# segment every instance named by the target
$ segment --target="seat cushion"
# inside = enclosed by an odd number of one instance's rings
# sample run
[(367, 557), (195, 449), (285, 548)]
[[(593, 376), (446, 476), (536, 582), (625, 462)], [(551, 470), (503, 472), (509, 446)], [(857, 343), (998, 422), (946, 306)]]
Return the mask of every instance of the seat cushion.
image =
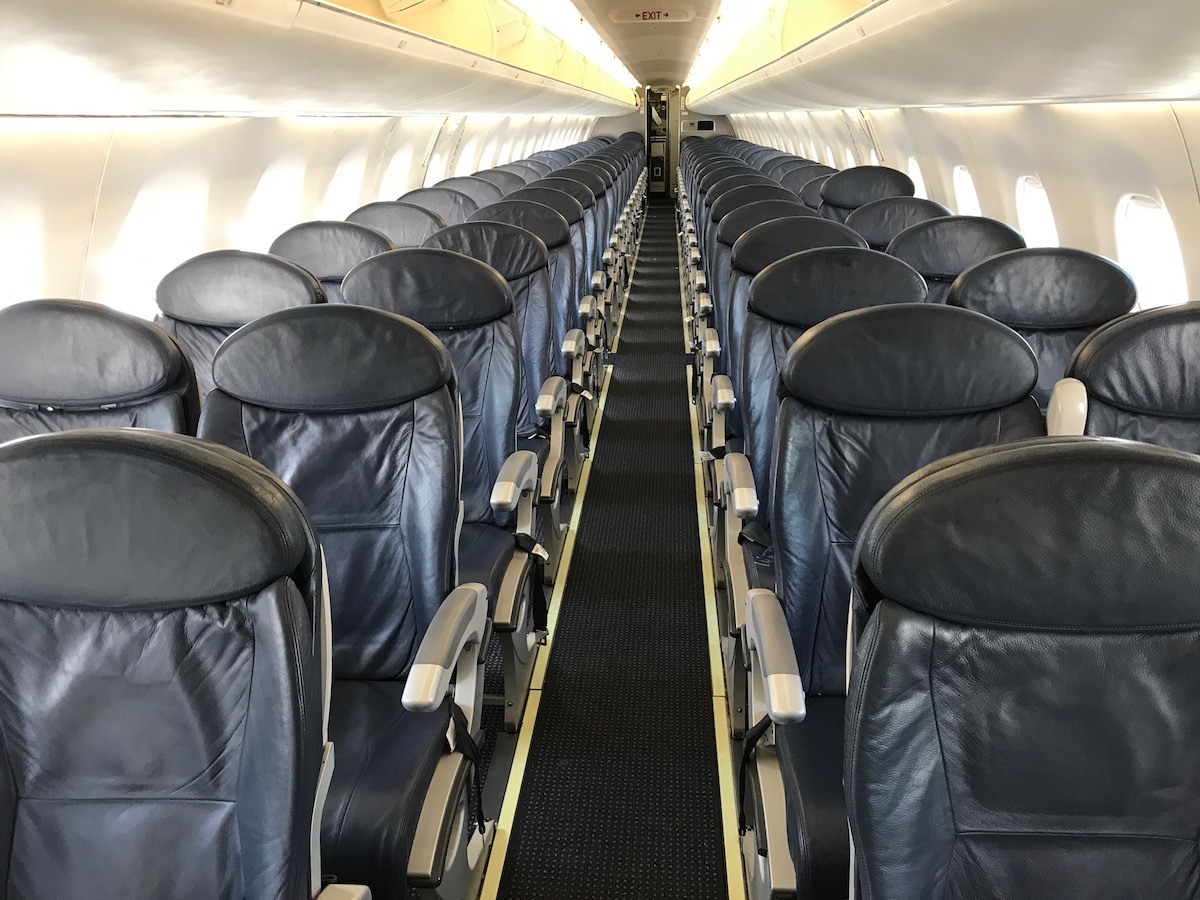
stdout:
[(518, 436), (517, 441), (517, 450), (531, 450), (537, 454), (539, 462), (539, 469), (543, 467), (548, 457), (550, 446), (549, 437), (537, 434), (526, 436)]
[(342, 882), (369, 885), (375, 900), (405, 900), (407, 896), (407, 863), (421, 808), (437, 762), (447, 748), (446, 734), (450, 713), (446, 703), (434, 713), (410, 713), (402, 707), (403, 681), (338, 681), (333, 683), (329, 736), (335, 747), (336, 763), (322, 819), (322, 860), (324, 872)]
[(806, 699), (807, 715), (803, 722), (776, 728), (777, 750), (784, 784), (789, 824), (789, 845), (796, 868), (798, 900), (848, 896), (850, 849), (842, 777), (845, 697), (809, 695)]
[(488, 589), (489, 610), (494, 611), (506, 570), (516, 548), (515, 537), (507, 529), (487, 523), (467, 523), (462, 526), (459, 548), (459, 583), (476, 582), (483, 583)]

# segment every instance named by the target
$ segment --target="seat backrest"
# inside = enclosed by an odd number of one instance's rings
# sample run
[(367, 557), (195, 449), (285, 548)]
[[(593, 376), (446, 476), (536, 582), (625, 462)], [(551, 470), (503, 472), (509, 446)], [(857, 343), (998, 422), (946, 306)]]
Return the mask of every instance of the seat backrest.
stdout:
[(199, 436), (246, 454), (280, 475), (301, 498), (324, 548), (330, 586), (334, 678), (357, 680), (403, 680), (419, 643), (439, 605), (455, 584), (461, 455), (459, 410), (452, 363), (446, 350), (429, 331), (411, 320), (378, 310), (343, 304), (296, 308), (275, 313), (240, 329), (223, 344), (214, 362), (215, 387), (202, 414)]
[(1200, 814), (1200, 746), (1189, 738), (1200, 726), (1200, 674), (1194, 664), (1200, 591), (1194, 536), (1200, 526), (1200, 461), (1195, 456), (1139, 444), (1059, 437), (962, 455), (913, 474), (876, 507), (862, 531), (855, 564), (855, 625), (864, 635), (857, 641), (847, 712), (845, 788), (863, 895), (875, 897), (1188, 897), (1196, 890), (1194, 824)]
[(590, 279), (591, 271), (588, 264), (586, 229), (583, 206), (571, 195), (554, 187), (545, 188), (540, 181), (511, 194), (508, 199), (531, 201), (551, 208), (567, 221), (573, 254), (575, 274), (572, 309), (576, 307), (579, 300), (590, 292)]
[(474, 201), (477, 207), (486, 205), (504, 198), (504, 192), (496, 185), (490, 181), (474, 176), (459, 176), (445, 179), (434, 186), (450, 189), (466, 195)]
[(11, 842), (2, 869), (9, 897), (235, 897), (259, 900), (310, 897), (309, 841), (322, 749), (322, 686), (313, 635), (319, 573), (318, 550), (297, 499), (265, 468), (193, 438), (131, 429), (89, 429), (7, 443), (0, 447), (0, 634), (4, 785), (3, 824)]
[(844, 223), (851, 212), (867, 204), (881, 199), (897, 197), (912, 197), (915, 190), (914, 184), (907, 174), (889, 167), (869, 165), (843, 170), (833, 175), (822, 184), (819, 212), (823, 217)]
[(464, 464), (461, 490), (466, 522), (496, 522), (490, 503), (490, 495), (504, 461), (515, 451), (517, 415), (522, 394), (520, 334), (508, 285), (495, 269), (483, 262), (448, 250), (422, 248), (398, 250), (375, 258), (356, 268), (347, 283), (347, 301), (405, 316), (428, 328), (444, 345), (453, 362), (462, 407)]
[(606, 190), (603, 179), (596, 173), (579, 169), (573, 165), (556, 171), (552, 178), (539, 180), (539, 186), (557, 186), (558, 179), (573, 181), (592, 193), (592, 205), (582, 204), (585, 208), (585, 220), (588, 224), (589, 273), (601, 268), (603, 250), (607, 247), (608, 237), (612, 233), (606, 230), (606, 215), (604, 201)]
[(1200, 446), (1200, 302), (1154, 309), (1119, 318), (1093, 331), (1078, 346), (1065, 374), (1082, 381), (1087, 391), (1086, 434), (1127, 438), (1196, 453)]
[(475, 221), (443, 229), (429, 239), (424, 246), (454, 251), (486, 263), (499, 272), (509, 285), (521, 332), (523, 391), (518, 418), (518, 433), (523, 436), (532, 434), (541, 425), (536, 410), (536, 401), (542, 385), (552, 371), (552, 299), (548, 252), (543, 242), (530, 231), (511, 224), (485, 221)]
[[(546, 247), (552, 300), (551, 337), (553, 348), (561, 347), (567, 331), (577, 325), (579, 299), (574, 246), (571, 240), (571, 229), (566, 219), (549, 206), (532, 200), (516, 198), (517, 191), (502, 201), (480, 209), (470, 217), (470, 221), (488, 221), (516, 225), (536, 235)], [(567, 374), (566, 366), (559, 353), (554, 353), (551, 371), (555, 374)]]
[(505, 196), (506, 195), (524, 186), (528, 180), (519, 174), (497, 168), (476, 172), (473, 176), (490, 182), (500, 188)]
[(161, 313), (154, 321), (181, 345), (193, 364), (202, 400), (212, 388), (212, 361), (221, 342), (236, 329), (262, 316), (281, 309), (326, 302), (321, 285), (311, 273), (292, 262), (277, 256), (233, 250), (218, 250), (189, 259), (168, 273), (158, 284), (155, 299)]
[(1131, 311), (1137, 300), (1136, 286), (1123, 269), (1103, 257), (1080, 250), (1064, 248), (1035, 248), (1005, 252), (970, 266), (952, 283), (946, 303), (984, 313), (1014, 329), (1029, 342), (1038, 360), (1039, 376), (1034, 395), (1044, 411), (1055, 383), (1062, 378), (1076, 348), (1092, 330)]
[(734, 179), (727, 179), (714, 187), (709, 196), (711, 201), (708, 206), (708, 223), (702, 248), (711, 286), (723, 273), (716, 271), (720, 228), (725, 218), (742, 207), (766, 200), (783, 200), (798, 202), (796, 195), (771, 180), (766, 183), (748, 184), (721, 191), (722, 186)]
[(818, 175), (805, 182), (798, 193), (802, 201), (812, 209), (819, 212), (822, 202), (821, 193), (824, 183), (836, 173)]
[(521, 162), (511, 162), (494, 167), (494, 171), (505, 172), (514, 175), (521, 179), (524, 185), (539, 178), (541, 173)]
[(436, 214), (448, 225), (459, 224), (467, 219), (473, 212), (479, 208), (479, 204), (468, 195), (453, 188), (441, 186), (433, 186), (413, 190), (401, 196), (398, 201), (419, 206)]
[(559, 177), (557, 170), (555, 174), (539, 180), (536, 184), (522, 190), (544, 191), (553, 189), (567, 194), (579, 203), (583, 211), (583, 216), (580, 223), (582, 233), (583, 253), (581, 271), (577, 271), (577, 277), (584, 290), (582, 296), (590, 292), (591, 275), (595, 268), (593, 264), (594, 250), (599, 242), (598, 233), (598, 222), (595, 207), (596, 198), (591, 188), (579, 181), (566, 177)]
[(397, 201), (379, 201), (362, 206), (347, 216), (347, 220), (373, 228), (385, 234), (397, 248), (418, 246), (430, 235), (446, 225), (445, 220), (438, 214), (414, 204)]
[(808, 166), (820, 165), (809, 159), (798, 157), (783, 157), (774, 160), (764, 169), (764, 173), (779, 181), (790, 171)]
[[(923, 279), (909, 266), (885, 254), (854, 246), (831, 246), (798, 252), (767, 265), (749, 284), (748, 303), (743, 312), (737, 352), (732, 356), (737, 368), (733, 380), (743, 419), (745, 452), (750, 461), (760, 499), (757, 522), (768, 527), (772, 503), (772, 450), (774, 443), (779, 377), (788, 350), (805, 331), (842, 312), (887, 304), (925, 302), (927, 291)], [(837, 225), (823, 219), (822, 224)]]
[(177, 342), (151, 323), (98, 304), (69, 300), (45, 299), (18, 303), (0, 310), (0, 442), (38, 434), (94, 427), (127, 427), (193, 434), (198, 420), (200, 399), (193, 367)]
[(888, 246), (887, 252), (905, 261), (919, 271), (929, 284), (931, 302), (944, 303), (954, 280), (969, 266), (995, 255), (1026, 247), (1025, 241), (1019, 233), (1004, 223), (984, 217), (951, 216), (935, 218), (916, 224), (900, 233)]
[(327, 302), (341, 302), (341, 285), (346, 274), (358, 263), (372, 256), (395, 249), (394, 244), (385, 234), (363, 225), (339, 221), (312, 221), (293, 226), (278, 237), (271, 244), (270, 253), (295, 262), (317, 278), (321, 283)]
[(806, 331), (788, 352), (781, 369), (771, 512), (778, 594), (783, 605), (806, 689), (819, 694), (844, 694), (846, 681), (846, 633), (852, 550), (868, 512), (901, 478), (943, 456), (982, 446), (1045, 434), (1041, 414), (1029, 393), (1036, 382), (1036, 363), (1027, 344), (1012, 330), (981, 314), (934, 303), (878, 306), (840, 314)]
[(892, 240), (901, 232), (915, 224), (929, 220), (954, 215), (949, 209), (935, 201), (914, 197), (890, 197), (867, 203), (850, 212), (844, 222), (863, 236), (871, 249), (885, 251)]
[(799, 195), (806, 185), (811, 181), (822, 176), (836, 174), (839, 170), (822, 164), (813, 163), (806, 166), (800, 166), (790, 169), (782, 174), (778, 179), (780, 184)]
[(550, 174), (554, 167), (542, 160), (535, 158), (526, 158), (517, 162), (527, 168), (532, 169), (541, 177)]

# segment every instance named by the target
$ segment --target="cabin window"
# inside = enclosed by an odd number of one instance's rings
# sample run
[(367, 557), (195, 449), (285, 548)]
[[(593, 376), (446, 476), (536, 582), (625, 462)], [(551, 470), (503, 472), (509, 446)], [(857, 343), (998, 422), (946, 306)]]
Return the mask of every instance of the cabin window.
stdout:
[(1034, 176), (1025, 176), (1018, 180), (1016, 190), (1016, 200), (1019, 228), (1025, 238), (1028, 245), (1032, 247), (1059, 247), (1059, 240), (1054, 215), (1046, 192), (1040, 180)]
[(367, 162), (366, 151), (361, 149), (346, 154), (342, 159), (328, 185), (324, 196), (315, 213), (316, 219), (341, 220), (361, 205), (361, 197)]
[(0, 265), (5, 273), (5, 291), (0, 297), (0, 308), (18, 302), (42, 297), (44, 290), (44, 237), (42, 212), (31, 194), (15, 189), (17, 185), (4, 185), (0, 190)]
[(209, 185), (200, 173), (189, 170), (172, 169), (156, 176), (146, 183), (137, 195), (112, 247), (100, 266), (101, 281), (97, 299), (118, 310), (151, 320), (158, 312), (155, 300), (156, 287), (165, 274), (179, 264), (200, 253), (204, 248)]
[(1169, 212), (1159, 201), (1145, 195), (1127, 195), (1118, 205), (1116, 224), (1118, 261), (1130, 274), (1138, 289), (1138, 310), (1186, 303), (1189, 298), (1184, 262), (1178, 238)]
[(852, 148), (847, 148), (845, 153), (846, 159), (846, 168), (853, 168), (857, 166), (857, 164)]
[(255, 191), (249, 200), (242, 218), (230, 228), (230, 239), (233, 247), (265, 252), (274, 238), (301, 219), (301, 204), (305, 174), (305, 164), (300, 158), (286, 158), (274, 161), (264, 172)]
[(966, 166), (955, 166), (953, 174), (953, 183), (958, 215), (975, 216), (983, 215), (972, 177)]
[(909, 156), (907, 166), (907, 172), (914, 185), (914, 196), (924, 199), (927, 198), (928, 194), (922, 171), (920, 165), (915, 157)]

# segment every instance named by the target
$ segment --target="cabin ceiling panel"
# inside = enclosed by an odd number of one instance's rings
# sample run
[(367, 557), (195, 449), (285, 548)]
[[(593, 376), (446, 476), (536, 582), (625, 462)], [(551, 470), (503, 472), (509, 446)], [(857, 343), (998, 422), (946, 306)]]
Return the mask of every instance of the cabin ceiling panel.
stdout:
[(1200, 53), (1195, 36), (1200, 33), (1200, 5), (1193, 0), (1149, 0), (1139, 3), (1108, 0), (959, 0), (939, 4), (924, 0), (883, 0), (785, 56), (723, 87), (706, 87), (689, 99), (689, 105), (702, 113), (717, 114), (809, 108), (865, 108), (1150, 99), (1185, 99), (1200, 96)]
[(0, 108), (5, 114), (64, 115), (133, 115), (158, 113), (399, 115), (472, 113), (614, 115), (631, 109), (631, 105), (415, 36), (406, 36), (402, 52), (394, 29), (300, 0), (257, 0), (241, 6), (255, 12), (292, 10), (285, 25), (234, 12), (239, 6), (198, 5), (186, 0), (110, 0), (82, 5), (75, 0), (39, 0), (35, 3), (0, 0), (6, 35), (0, 50)]
[[(687, 74), (719, 6), (719, 0), (669, 0), (665, 4), (640, 3), (635, 0), (575, 0), (581, 12), (641, 83), (658, 86), (682, 84)], [(649, 17), (641, 18), (645, 13), (651, 13)]]

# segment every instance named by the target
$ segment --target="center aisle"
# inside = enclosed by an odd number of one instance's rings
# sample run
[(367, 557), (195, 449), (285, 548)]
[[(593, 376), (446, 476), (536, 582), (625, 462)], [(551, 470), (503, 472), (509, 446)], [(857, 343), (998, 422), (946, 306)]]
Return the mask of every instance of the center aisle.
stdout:
[(502, 900), (674, 900), (719, 900), (727, 897), (723, 835), (689, 405), (683, 348), (677, 248), (672, 207), (661, 200), (650, 205), (577, 533), (498, 894)]

